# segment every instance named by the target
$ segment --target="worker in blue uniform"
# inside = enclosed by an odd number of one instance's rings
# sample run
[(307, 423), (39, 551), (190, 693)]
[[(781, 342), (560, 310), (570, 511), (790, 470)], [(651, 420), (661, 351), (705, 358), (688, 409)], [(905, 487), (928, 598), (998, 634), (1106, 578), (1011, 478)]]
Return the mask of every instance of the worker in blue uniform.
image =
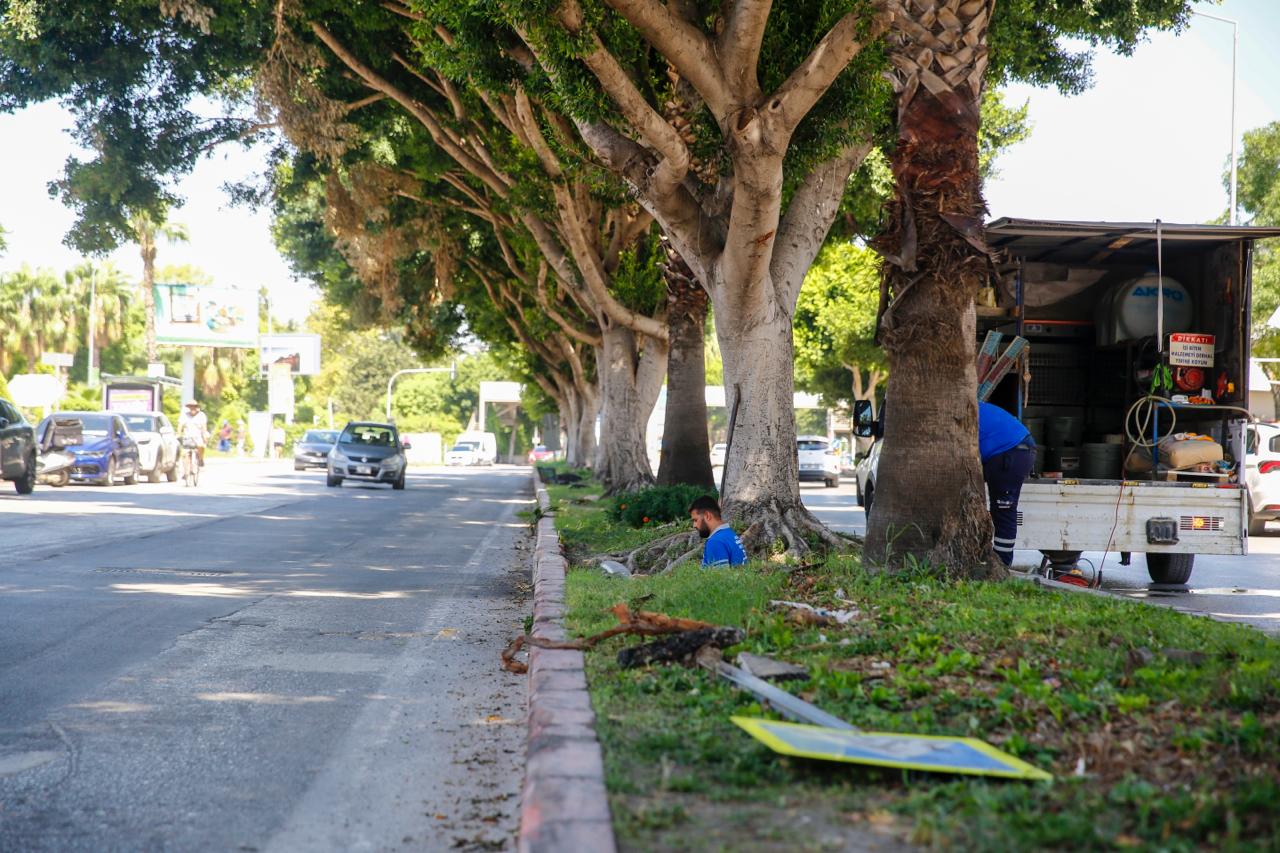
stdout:
[(994, 528), (993, 549), (1005, 566), (1011, 565), (1017, 536), (1017, 508), (1021, 487), (1032, 469), (1034, 461), (1035, 443), (1026, 427), (1012, 415), (998, 406), (985, 402), (979, 402), (978, 421), (979, 449), (990, 500), (990, 510)]
[(690, 506), (689, 511), (693, 525), (705, 542), (702, 564), (704, 568), (739, 565), (745, 563), (746, 557), (741, 541), (733, 529), (721, 518), (721, 509), (716, 499), (710, 496), (703, 496), (694, 500)]

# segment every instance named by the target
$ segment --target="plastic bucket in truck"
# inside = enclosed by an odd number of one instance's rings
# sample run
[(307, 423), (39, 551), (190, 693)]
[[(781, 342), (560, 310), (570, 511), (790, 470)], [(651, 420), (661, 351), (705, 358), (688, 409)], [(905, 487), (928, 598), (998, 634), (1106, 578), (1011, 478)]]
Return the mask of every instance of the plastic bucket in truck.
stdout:
[(1081, 476), (1086, 479), (1120, 479), (1123, 453), (1123, 445), (1110, 443), (1084, 443), (1081, 454)]

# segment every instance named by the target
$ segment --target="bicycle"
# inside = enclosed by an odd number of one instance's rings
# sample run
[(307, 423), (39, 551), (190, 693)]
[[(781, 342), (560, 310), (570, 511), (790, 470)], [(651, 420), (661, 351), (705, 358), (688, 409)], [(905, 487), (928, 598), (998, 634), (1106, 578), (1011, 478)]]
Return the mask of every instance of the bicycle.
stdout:
[(185, 486), (194, 487), (198, 484), (200, 465), (199, 467), (198, 443), (194, 438), (184, 437), (181, 441), (181, 453), (180, 460), (182, 472), (182, 479)]

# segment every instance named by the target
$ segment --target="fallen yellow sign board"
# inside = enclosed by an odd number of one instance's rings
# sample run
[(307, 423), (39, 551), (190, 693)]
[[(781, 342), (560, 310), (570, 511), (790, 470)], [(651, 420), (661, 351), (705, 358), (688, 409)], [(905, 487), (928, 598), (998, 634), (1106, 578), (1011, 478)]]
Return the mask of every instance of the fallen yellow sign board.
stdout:
[(807, 758), (916, 770), (1043, 781), (1053, 779), (1050, 774), (1024, 762), (978, 739), (962, 737), (880, 733), (734, 716), (732, 721), (760, 741), (778, 753)]

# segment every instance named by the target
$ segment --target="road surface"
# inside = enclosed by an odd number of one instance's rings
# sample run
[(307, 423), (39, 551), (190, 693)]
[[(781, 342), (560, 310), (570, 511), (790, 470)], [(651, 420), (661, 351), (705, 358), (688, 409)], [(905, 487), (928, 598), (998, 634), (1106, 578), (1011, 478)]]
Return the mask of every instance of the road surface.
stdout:
[[(1086, 553), (1084, 557), (1103, 569), (1103, 588), (1115, 594), (1145, 600), (1188, 612), (1251, 625), (1272, 634), (1280, 634), (1280, 527), (1273, 525), (1269, 535), (1249, 537), (1249, 555), (1245, 557), (1198, 556), (1190, 582), (1185, 586), (1163, 586), (1151, 584), (1142, 555), (1134, 555), (1130, 567), (1119, 566), (1119, 554), (1107, 555), (1104, 563), (1102, 553)], [(866, 514), (856, 504), (856, 494), (851, 476), (846, 476), (838, 489), (828, 489), (819, 484), (801, 484), (801, 494), (806, 506), (825, 523), (837, 530), (863, 535), (866, 528)], [(1015, 554), (1015, 568), (1029, 569), (1039, 565), (1040, 552), (1019, 550)]]
[(531, 503), (528, 469), (410, 472), (407, 490), (355, 485), (325, 489), (322, 473), (295, 474), (283, 464), (210, 464), (199, 489), (164, 483), (116, 487), (39, 488), (31, 498), (0, 491), (0, 850), (282, 850), (502, 849), (511, 847), (522, 767), (525, 681), (498, 669), (500, 647), (519, 629), (526, 609), (518, 602), (526, 567), (516, 548), (523, 525), (514, 514)]

